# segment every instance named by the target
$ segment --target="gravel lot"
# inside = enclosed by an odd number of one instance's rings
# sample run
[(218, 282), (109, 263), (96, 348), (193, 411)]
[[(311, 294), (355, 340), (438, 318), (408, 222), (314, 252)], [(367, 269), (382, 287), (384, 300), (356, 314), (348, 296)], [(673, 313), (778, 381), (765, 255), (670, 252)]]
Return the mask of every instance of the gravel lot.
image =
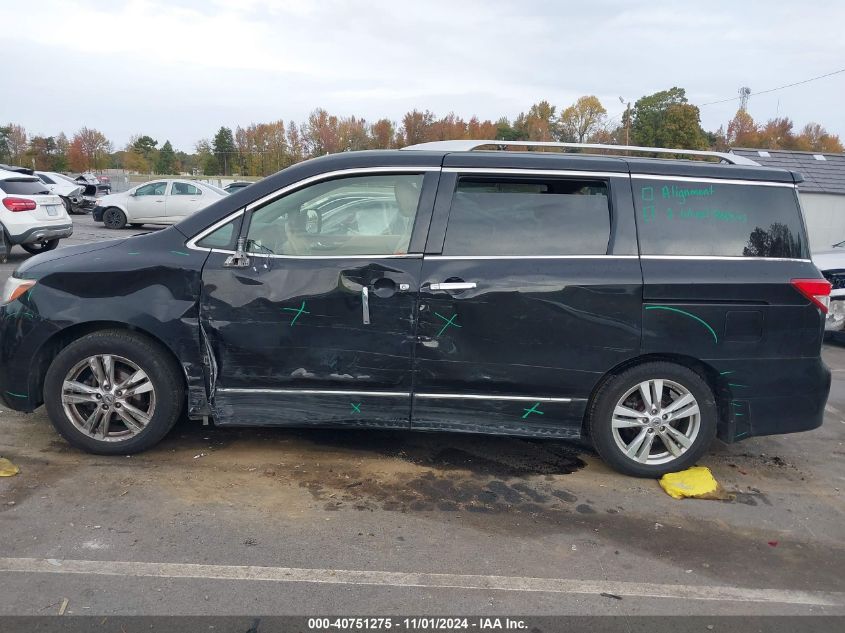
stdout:
[[(134, 457), (93, 457), (70, 448), (54, 433), (42, 409), (29, 416), (3, 411), (0, 415), (0, 453), (22, 468), (18, 476), (0, 479), (0, 614), (52, 614), (67, 599), (66, 614), (104, 615), (125, 614), (561, 614), (845, 614), (845, 348), (825, 346), (824, 357), (835, 373), (825, 426), (810, 433), (754, 439), (730, 446), (717, 444), (704, 461), (731, 496), (731, 500), (672, 500), (652, 481), (627, 478), (611, 472), (590, 451), (567, 443), (501, 438), (371, 431), (223, 430), (183, 421), (157, 449)], [(115, 236), (87, 217), (74, 216), (75, 234), (65, 245)], [(0, 273), (3, 279), (28, 255), (16, 247)]]

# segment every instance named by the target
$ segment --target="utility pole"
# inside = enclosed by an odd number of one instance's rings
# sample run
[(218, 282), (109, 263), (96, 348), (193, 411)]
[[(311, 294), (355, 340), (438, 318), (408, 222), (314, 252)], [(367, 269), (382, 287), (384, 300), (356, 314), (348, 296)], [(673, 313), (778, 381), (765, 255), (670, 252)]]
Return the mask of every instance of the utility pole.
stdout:
[(619, 96), (619, 102), (627, 106), (623, 117), (625, 121), (625, 145), (630, 145), (630, 135), (631, 113), (631, 101), (626, 102), (623, 97)]

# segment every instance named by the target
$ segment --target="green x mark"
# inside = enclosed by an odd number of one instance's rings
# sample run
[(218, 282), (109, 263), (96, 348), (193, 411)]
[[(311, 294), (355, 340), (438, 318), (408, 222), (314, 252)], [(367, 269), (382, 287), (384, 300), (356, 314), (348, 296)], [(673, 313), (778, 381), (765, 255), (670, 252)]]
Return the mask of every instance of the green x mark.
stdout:
[(283, 308), (284, 312), (285, 311), (297, 312), (290, 323), (291, 326), (293, 326), (301, 314), (309, 314), (311, 313), (305, 310), (306, 306), (306, 302), (303, 300), (300, 308), (297, 309), (293, 308)]
[(448, 319), (439, 313), (435, 312), (434, 314), (445, 322), (445, 323), (436, 336), (438, 337), (450, 326), (461, 328), (462, 326), (454, 322), (457, 317), (456, 313), (449, 318)]
[(350, 402), (352, 409), (351, 413), (361, 413), (361, 411), (360, 407), (362, 403), (357, 404)]
[(522, 416), (522, 420), (523, 419), (527, 418), (530, 414), (535, 413), (540, 415), (544, 415), (544, 412), (540, 411), (538, 408), (541, 403), (537, 402), (529, 409), (527, 408), (523, 409), (526, 413)]

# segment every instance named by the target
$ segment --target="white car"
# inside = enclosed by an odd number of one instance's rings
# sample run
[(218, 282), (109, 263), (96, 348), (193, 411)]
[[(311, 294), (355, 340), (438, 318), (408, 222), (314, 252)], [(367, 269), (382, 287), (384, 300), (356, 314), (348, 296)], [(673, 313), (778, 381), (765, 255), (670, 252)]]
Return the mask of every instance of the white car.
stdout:
[(19, 245), (31, 254), (53, 250), (57, 247), (60, 239), (72, 235), (73, 225), (60, 196), (50, 193), (44, 184), (37, 177), (9, 171), (0, 170), (0, 229), (2, 233), (0, 237), (0, 259), (4, 262), (12, 245)]
[(66, 209), (69, 213), (73, 213), (73, 207), (81, 204), (83, 199), (84, 185), (77, 182), (68, 176), (54, 172), (42, 172), (38, 171), (34, 173), (46, 186), (50, 193), (58, 195), (62, 198)]
[(107, 228), (118, 229), (124, 228), (128, 224), (135, 227), (148, 223), (155, 224), (173, 224), (223, 198), (229, 197), (225, 191), (213, 185), (196, 181), (164, 179), (143, 184), (124, 192), (107, 195), (99, 199), (92, 215), (95, 221), (102, 221)]
[(832, 285), (830, 297), (830, 305), (825, 322), (825, 330), (831, 332), (840, 332), (845, 330), (845, 241), (833, 245), (830, 250), (817, 252), (812, 255), (813, 262), (823, 275)]

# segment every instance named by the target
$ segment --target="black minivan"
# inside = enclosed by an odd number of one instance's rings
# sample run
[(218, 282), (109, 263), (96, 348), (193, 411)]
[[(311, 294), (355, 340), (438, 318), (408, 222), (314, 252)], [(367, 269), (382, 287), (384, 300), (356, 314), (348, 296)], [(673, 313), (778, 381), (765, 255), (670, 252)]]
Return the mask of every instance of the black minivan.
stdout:
[(811, 430), (821, 425), (831, 376), (819, 356), (830, 287), (811, 261), (796, 189), (799, 174), (761, 167), (737, 155), (713, 154), (723, 162), (600, 155), (581, 145), (579, 152), (507, 151), (500, 141), (450, 141), (394, 151), (352, 152), (318, 158), (287, 168), (162, 231), (57, 250), (28, 259), (5, 284), (0, 311), (0, 391), (7, 407), (28, 413), (44, 403), (54, 426), (71, 444), (98, 454), (128, 454), (156, 445), (182, 414), (221, 426), (248, 425), (362, 427), (481, 433), (547, 438), (589, 438), (609, 465), (630, 475), (653, 476), (686, 468), (700, 458), (716, 435), (726, 443), (755, 436)]

